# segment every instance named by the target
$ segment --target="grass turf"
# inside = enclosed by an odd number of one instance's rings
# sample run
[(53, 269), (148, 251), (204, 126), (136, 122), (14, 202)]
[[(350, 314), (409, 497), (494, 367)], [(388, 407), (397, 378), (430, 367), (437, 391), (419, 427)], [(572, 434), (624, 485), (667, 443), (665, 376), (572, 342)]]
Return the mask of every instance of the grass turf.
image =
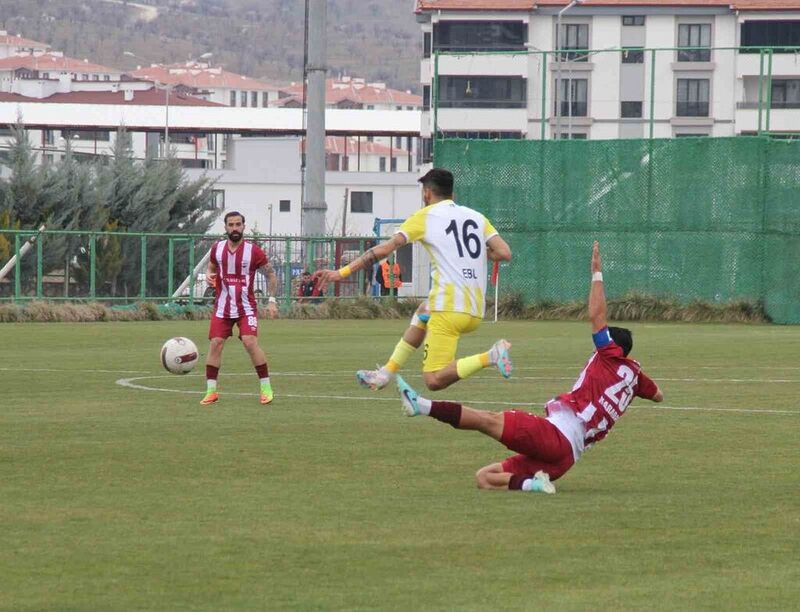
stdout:
[[(609, 437), (590, 451), (558, 484), (557, 496), (482, 492), (474, 487), (473, 472), (510, 454), (499, 444), (474, 432), (459, 432), (431, 419), (402, 417), (392, 389), (373, 394), (356, 386), (353, 371), (385, 360), (404, 326), (400, 321), (281, 321), (262, 323), (262, 344), (268, 351), (276, 400), (269, 408), (258, 405), (256, 379), (237, 340), (228, 344), (220, 380), (221, 402), (212, 408), (201, 408), (202, 364), (188, 377), (169, 376), (158, 367), (159, 345), (172, 334), (193, 337), (205, 353), (207, 322), (63, 324), (7, 324), (0, 327), (3, 390), (0, 435), (0, 608), (9, 610), (411, 609), (568, 609), (606, 608), (790, 609), (800, 600), (798, 470), (800, 328), (635, 323), (635, 355), (666, 392), (665, 406), (725, 409), (720, 411), (664, 409), (637, 399)], [(570, 388), (592, 347), (586, 323), (488, 323), (461, 341), (460, 355), (478, 352), (502, 334), (514, 343), (515, 377), (507, 382), (489, 370), (435, 395), (494, 410), (543, 401)], [(420, 384), (418, 355), (404, 371), (412, 384)], [(152, 391), (115, 385), (122, 377), (144, 386), (175, 391)]]

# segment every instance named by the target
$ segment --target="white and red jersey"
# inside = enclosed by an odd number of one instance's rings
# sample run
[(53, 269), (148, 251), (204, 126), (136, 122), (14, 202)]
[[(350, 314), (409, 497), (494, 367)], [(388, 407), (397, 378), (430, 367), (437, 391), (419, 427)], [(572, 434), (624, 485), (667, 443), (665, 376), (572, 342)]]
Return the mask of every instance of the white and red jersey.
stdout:
[(574, 413), (583, 424), (583, 444), (578, 444), (579, 447), (587, 447), (603, 439), (625, 411), (635, 395), (649, 400), (656, 394), (658, 389), (654, 382), (643, 373), (639, 362), (624, 356), (623, 349), (613, 342), (606, 327), (594, 336), (596, 350), (587, 363), (573, 387), (571, 392), (559, 396), (552, 406), (557, 410), (559, 404)]
[(214, 307), (214, 315), (219, 318), (237, 319), (243, 316), (250, 316), (257, 315), (257, 304), (254, 293), (254, 279), (257, 269), (267, 264), (267, 257), (263, 250), (255, 244), (243, 240), (234, 252), (229, 249), (227, 240), (221, 240), (210, 249), (210, 259), (217, 267), (216, 297)]

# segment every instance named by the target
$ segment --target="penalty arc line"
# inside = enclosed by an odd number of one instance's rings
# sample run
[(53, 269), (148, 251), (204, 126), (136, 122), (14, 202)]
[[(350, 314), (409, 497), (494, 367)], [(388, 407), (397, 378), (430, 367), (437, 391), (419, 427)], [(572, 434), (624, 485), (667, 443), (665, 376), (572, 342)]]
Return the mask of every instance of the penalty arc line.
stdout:
[[(754, 414), (764, 413), (800, 416), (800, 412), (787, 410), (742, 408), (723, 408), (688, 406), (664, 406), (654, 405), (649, 407), (660, 410), (711, 412), (728, 412)], [(128, 388), (139, 390), (196, 395), (203, 395), (204, 391), (185, 390), (154, 387), (138, 384), (134, 381), (155, 378), (172, 378), (168, 376), (144, 376), (117, 380), (116, 384)], [(350, 396), (346, 395), (286, 394), (281, 393), (279, 397), (303, 399), (320, 399), (354, 401), (387, 402), (398, 402), (399, 398)], [(477, 400), (469, 400), (458, 403), (481, 405), (502, 405), (511, 408), (515, 406), (543, 406), (547, 401), (537, 402), (504, 402)], [(255, 397), (256, 393), (230, 392), (225, 395), (245, 397)]]

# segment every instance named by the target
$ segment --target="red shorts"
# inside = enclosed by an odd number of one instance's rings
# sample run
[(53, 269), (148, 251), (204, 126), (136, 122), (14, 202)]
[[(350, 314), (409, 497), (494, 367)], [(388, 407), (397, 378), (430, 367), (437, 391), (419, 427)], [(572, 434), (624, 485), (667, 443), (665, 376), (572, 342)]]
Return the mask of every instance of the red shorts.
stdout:
[(564, 435), (549, 421), (542, 417), (519, 411), (505, 411), (504, 416), (504, 427), (501, 441), (507, 448), (520, 454), (510, 457), (502, 462), (503, 471), (518, 475), (531, 476), (540, 470), (547, 473), (552, 481), (558, 479), (570, 469), (574, 463), (574, 457), (571, 445)]
[(232, 336), (232, 331), (235, 324), (238, 324), (239, 332), (239, 337), (247, 335), (258, 336), (258, 318), (254, 315), (244, 315), (238, 318), (220, 318), (213, 315), (210, 321), (209, 339), (215, 338), (227, 338)]

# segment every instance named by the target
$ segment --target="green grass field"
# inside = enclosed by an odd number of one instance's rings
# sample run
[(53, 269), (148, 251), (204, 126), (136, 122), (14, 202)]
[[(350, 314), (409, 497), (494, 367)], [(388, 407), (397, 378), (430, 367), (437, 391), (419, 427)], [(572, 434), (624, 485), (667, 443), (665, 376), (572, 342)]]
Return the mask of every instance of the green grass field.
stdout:
[[(478, 433), (457, 431), (431, 419), (402, 417), (393, 389), (373, 394), (356, 386), (353, 370), (384, 361), (405, 324), (401, 321), (283, 321), (262, 323), (262, 344), (267, 347), (276, 400), (269, 408), (258, 405), (255, 377), (238, 342), (229, 342), (220, 379), (221, 402), (213, 408), (200, 408), (203, 365), (187, 378), (165, 374), (157, 360), (161, 343), (172, 334), (193, 337), (205, 353), (207, 322), (2, 325), (0, 439), (0, 608), (7, 610), (450, 609), (469, 610), (544, 609), (795, 609), (800, 598), (800, 406), (800, 327), (633, 324), (636, 356), (667, 394), (661, 407), (637, 399), (609, 437), (588, 453), (558, 485), (557, 496), (479, 491), (474, 486), (474, 471), (511, 453)], [(549, 397), (569, 389), (592, 348), (587, 323), (487, 323), (461, 343), (460, 355), (479, 351), (501, 335), (512, 340), (517, 376), (508, 382), (489, 370), (436, 395), (490, 409), (529, 405), (537, 411)], [(418, 356), (406, 369), (410, 383), (420, 383)], [(120, 386), (119, 378), (158, 391)]]

